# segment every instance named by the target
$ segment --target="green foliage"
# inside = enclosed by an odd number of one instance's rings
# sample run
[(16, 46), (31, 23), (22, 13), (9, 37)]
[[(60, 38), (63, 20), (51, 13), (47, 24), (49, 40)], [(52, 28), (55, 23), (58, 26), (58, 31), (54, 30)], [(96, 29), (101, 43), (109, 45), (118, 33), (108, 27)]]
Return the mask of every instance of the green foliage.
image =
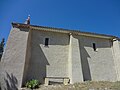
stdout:
[(39, 87), (39, 81), (37, 80), (33, 80), (35, 79), (28, 81), (25, 86), (28, 88), (34, 89)]
[(0, 48), (2, 48), (3, 49), (5, 44), (5, 40), (4, 37), (0, 43)]
[(1, 59), (4, 49), (5, 41), (4, 37), (0, 43), (0, 59)]

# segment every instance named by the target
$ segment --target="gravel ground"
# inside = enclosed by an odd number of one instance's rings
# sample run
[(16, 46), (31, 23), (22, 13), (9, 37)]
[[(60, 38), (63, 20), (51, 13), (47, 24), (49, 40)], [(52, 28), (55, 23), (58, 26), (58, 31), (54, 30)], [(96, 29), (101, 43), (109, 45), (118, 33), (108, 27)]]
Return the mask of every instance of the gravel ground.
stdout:
[[(120, 90), (120, 82), (102, 82), (104, 81), (96, 82), (91, 81), (93, 82), (86, 81), (88, 82), (81, 83), (77, 83), (69, 85), (63, 86), (65, 85), (47, 85), (49, 86), (40, 85), (40, 88), (38, 89), (33, 89), (36, 90)], [(22, 89), (25, 90), (32, 90), (30, 89)]]

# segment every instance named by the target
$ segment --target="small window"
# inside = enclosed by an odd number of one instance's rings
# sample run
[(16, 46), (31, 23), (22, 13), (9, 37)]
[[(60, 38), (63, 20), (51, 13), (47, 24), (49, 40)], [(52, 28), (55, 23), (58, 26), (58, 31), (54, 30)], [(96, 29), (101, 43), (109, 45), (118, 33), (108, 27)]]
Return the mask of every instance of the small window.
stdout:
[(45, 38), (45, 46), (48, 46), (49, 40), (49, 38)]
[(97, 44), (93, 43), (93, 50), (96, 51), (96, 45)]

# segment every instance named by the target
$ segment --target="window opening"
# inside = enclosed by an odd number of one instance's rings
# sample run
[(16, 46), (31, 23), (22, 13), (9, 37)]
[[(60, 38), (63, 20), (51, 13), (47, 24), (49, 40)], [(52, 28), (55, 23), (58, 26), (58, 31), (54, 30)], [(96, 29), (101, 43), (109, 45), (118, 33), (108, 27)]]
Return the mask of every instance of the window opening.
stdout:
[(49, 40), (49, 38), (45, 38), (45, 46), (48, 46)]
[(96, 51), (96, 45), (97, 44), (93, 43), (93, 50)]

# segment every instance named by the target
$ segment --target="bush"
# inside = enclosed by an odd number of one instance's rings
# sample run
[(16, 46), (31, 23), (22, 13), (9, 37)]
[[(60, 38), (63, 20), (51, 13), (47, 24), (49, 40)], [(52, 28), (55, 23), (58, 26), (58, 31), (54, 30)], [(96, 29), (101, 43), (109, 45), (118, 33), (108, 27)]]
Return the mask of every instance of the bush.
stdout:
[(28, 88), (34, 89), (39, 87), (39, 81), (37, 80), (33, 80), (35, 79), (28, 81), (25, 86)]

